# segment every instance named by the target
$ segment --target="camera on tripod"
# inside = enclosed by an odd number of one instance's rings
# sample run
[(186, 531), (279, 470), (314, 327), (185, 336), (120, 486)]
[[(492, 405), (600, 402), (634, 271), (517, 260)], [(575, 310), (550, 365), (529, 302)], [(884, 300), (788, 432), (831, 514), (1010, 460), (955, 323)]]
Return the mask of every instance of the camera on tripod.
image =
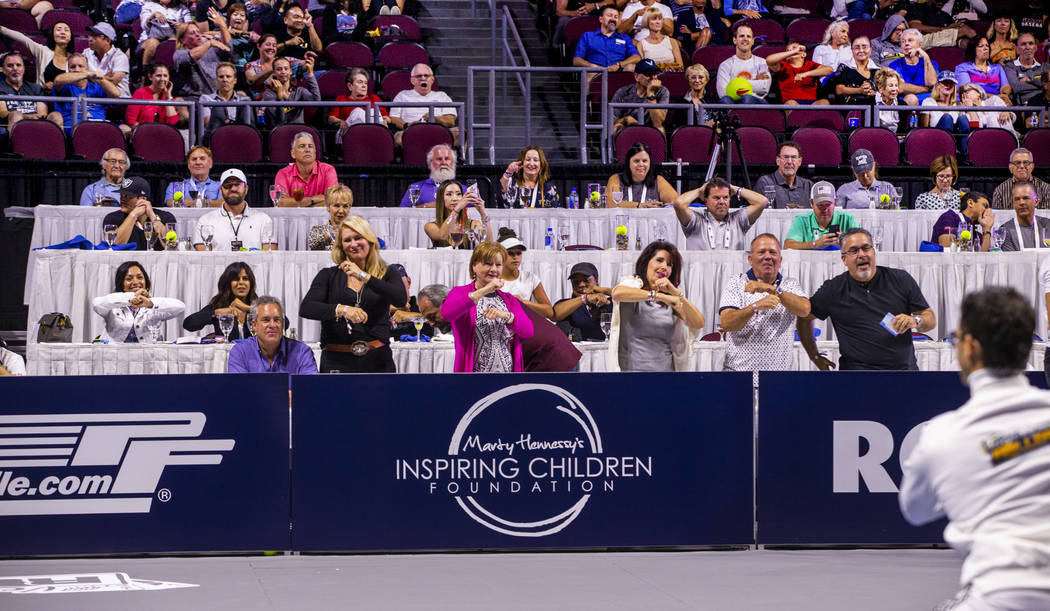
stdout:
[(741, 118), (737, 115), (732, 115), (726, 110), (715, 110), (710, 113), (714, 123), (714, 130), (719, 133), (723, 140), (727, 137), (734, 134), (738, 128), (742, 126)]

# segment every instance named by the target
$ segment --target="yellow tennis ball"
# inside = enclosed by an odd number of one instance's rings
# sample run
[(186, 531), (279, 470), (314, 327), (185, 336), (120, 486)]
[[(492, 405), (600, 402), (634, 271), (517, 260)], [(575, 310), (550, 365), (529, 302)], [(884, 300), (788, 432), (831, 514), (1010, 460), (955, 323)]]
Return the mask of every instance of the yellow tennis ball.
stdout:
[(960, 239), (964, 240), (968, 240), (971, 239), (972, 235), (970, 231), (968, 230), (964, 230), (960, 232)]
[(183, 198), (183, 193), (180, 191), (175, 191), (173, 195), (173, 199), (175, 200), (179, 200)]
[(726, 90), (727, 95), (734, 100), (739, 100), (740, 96), (751, 94), (753, 90), (750, 81), (743, 77), (735, 77), (728, 82)]
[(599, 192), (595, 191), (594, 191), (590, 193), (590, 197), (591, 201), (596, 202), (600, 200), (600, 196)]
[(624, 236), (627, 235), (627, 227), (623, 225), (619, 225), (616, 229), (616, 235), (620, 236)]
[(177, 239), (177, 235), (175, 231), (171, 230), (165, 234), (165, 239), (169, 241), (174, 241)]
[(889, 195), (884, 193), (885, 194), (881, 194), (879, 199), (880, 203), (888, 203), (891, 201)]

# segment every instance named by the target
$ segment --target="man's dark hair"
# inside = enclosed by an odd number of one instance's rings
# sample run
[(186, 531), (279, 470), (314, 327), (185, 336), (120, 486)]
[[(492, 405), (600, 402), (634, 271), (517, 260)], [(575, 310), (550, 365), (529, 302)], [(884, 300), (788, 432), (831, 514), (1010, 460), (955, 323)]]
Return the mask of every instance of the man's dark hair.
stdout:
[(991, 369), (1024, 370), (1031, 350), (1036, 315), (1031, 305), (1015, 289), (1008, 287), (990, 287), (967, 295), (963, 300), (959, 328), (962, 334), (970, 334), (981, 345), (981, 361), (983, 366)]
[(725, 180), (719, 177), (714, 177), (706, 183), (701, 195), (702, 200), (706, 201), (710, 194), (711, 190), (716, 188), (721, 189), (723, 188), (730, 189), (730, 184)]
[(1039, 192), (1034, 183), (1027, 180), (1017, 180), (1012, 184), (1010, 196), (1012, 202), (1013, 191), (1019, 187), (1026, 187), (1030, 189), (1033, 195), (1033, 199), (1037, 205), (1039, 202)]
[(778, 157), (782, 152), (784, 148), (792, 148), (796, 150), (801, 157), (802, 151), (801, 146), (796, 142), (791, 140), (787, 140), (779, 144), (777, 151)]
[(613, 9), (619, 14), (620, 10), (617, 8), (615, 4), (607, 4), (602, 7), (599, 13), (599, 17), (604, 15), (606, 10)]
[(874, 246), (874, 241), (869, 231), (861, 227), (854, 227), (840, 234), (838, 242), (840, 249), (842, 248), (846, 239), (850, 236), (858, 234), (862, 234), (867, 236)]
[(987, 195), (981, 192), (970, 191), (964, 194), (960, 200), (959, 211), (962, 212), (966, 210), (971, 202), (975, 204), (982, 199), (990, 202), (991, 200)]

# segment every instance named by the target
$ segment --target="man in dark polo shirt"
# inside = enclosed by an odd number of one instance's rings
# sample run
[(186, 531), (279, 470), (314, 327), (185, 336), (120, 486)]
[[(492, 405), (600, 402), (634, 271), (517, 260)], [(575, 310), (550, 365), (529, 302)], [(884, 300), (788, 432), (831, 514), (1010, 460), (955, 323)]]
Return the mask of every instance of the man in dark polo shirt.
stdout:
[[(165, 234), (167, 230), (167, 224), (177, 222), (171, 213), (161, 209), (154, 209), (151, 203), (149, 183), (142, 177), (123, 178), (119, 192), (121, 196), (120, 209), (106, 215), (103, 220), (103, 226), (112, 225), (116, 227), (116, 236), (113, 244), (121, 244), (136, 243), (136, 250), (148, 250), (151, 241), (153, 250), (164, 250)], [(151, 240), (147, 240), (144, 230), (148, 228), (152, 230)]]
[(876, 252), (869, 232), (861, 228), (849, 229), (840, 239), (841, 257), (848, 271), (826, 281), (811, 298), (811, 315), (798, 319), (797, 328), (799, 337), (810, 359), (823, 371), (836, 366), (828, 359), (818, 354), (812, 328), (812, 318), (826, 319), (830, 316), (838, 339), (841, 356), (839, 368), (843, 370), (917, 370), (911, 331), (924, 332), (935, 327), (936, 319), (916, 282), (907, 272), (894, 268), (876, 266)]
[(582, 262), (574, 265), (571, 269), (568, 278), (572, 286), (573, 296), (554, 303), (554, 322), (575, 341), (605, 341), (605, 334), (601, 328), (601, 315), (612, 314), (611, 289), (599, 286), (597, 269), (592, 263)]

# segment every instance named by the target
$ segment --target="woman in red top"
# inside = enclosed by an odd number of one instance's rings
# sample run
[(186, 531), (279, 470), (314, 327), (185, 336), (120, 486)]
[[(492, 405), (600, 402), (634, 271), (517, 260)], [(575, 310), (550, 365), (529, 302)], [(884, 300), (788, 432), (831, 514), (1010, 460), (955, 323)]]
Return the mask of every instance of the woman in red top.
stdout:
[(832, 68), (806, 59), (806, 46), (798, 42), (789, 42), (784, 52), (770, 54), (766, 60), (775, 82), (779, 84), (782, 101), (786, 104), (830, 104), (826, 98), (817, 100), (817, 87), (819, 78), (832, 74)]
[[(349, 95), (339, 95), (335, 101), (367, 101), (372, 102), (367, 112), (365, 107), (360, 106), (340, 107), (333, 107), (328, 118), (328, 124), (338, 125), (337, 141), (341, 141), (343, 135), (350, 125), (374, 121), (369, 118), (375, 102), (382, 101), (377, 95), (368, 93), (369, 78), (367, 71), (358, 67), (350, 69), (346, 77), (346, 85)], [(379, 118), (383, 125), (387, 124), (389, 114), (386, 108), (379, 108), (380, 116)]]
[[(128, 137), (133, 128), (140, 123), (151, 122), (163, 122), (174, 126), (178, 121), (178, 114), (175, 106), (129, 105), (126, 111), (126, 124), (119, 125)], [(150, 84), (135, 91), (131, 99), (139, 100), (172, 100), (172, 84), (168, 67), (163, 64), (158, 63), (152, 65), (148, 71)]]

